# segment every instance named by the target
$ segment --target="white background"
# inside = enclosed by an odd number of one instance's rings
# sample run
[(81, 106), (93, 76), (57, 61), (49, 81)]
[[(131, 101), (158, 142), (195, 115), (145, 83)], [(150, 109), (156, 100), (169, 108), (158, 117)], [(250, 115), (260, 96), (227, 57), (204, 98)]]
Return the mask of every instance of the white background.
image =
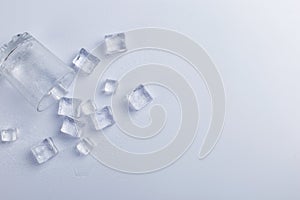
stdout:
[[(198, 160), (197, 155), (201, 142), (199, 137), (189, 150), (180, 160), (170, 167), (155, 173), (140, 175), (130, 175), (114, 171), (98, 163), (90, 157), (78, 159), (71, 149), (66, 150), (55, 159), (43, 166), (35, 166), (28, 149), (45, 137), (57, 135), (59, 127), (58, 119), (55, 114), (56, 108), (52, 108), (44, 113), (36, 113), (4, 80), (0, 78), (0, 127), (17, 126), (23, 130), (21, 139), (13, 144), (0, 144), (0, 191), (1, 199), (132, 199), (214, 199), (284, 199), (293, 200), (300, 199), (300, 129), (299, 125), (300, 113), (300, 81), (299, 77), (300, 71), (300, 2), (295, 0), (278, 1), (270, 0), (214, 0), (210, 1), (194, 0), (178, 1), (174, 0), (130, 1), (103, 0), (95, 1), (76, 1), (58, 0), (46, 1), (30, 0), (26, 1), (0, 0), (0, 25), (1, 29), (0, 42), (5, 43), (16, 33), (28, 31), (37, 38), (66, 63), (70, 62), (80, 47), (85, 47), (92, 50), (107, 33), (124, 31), (140, 27), (159, 27), (172, 29), (190, 36), (205, 49), (219, 69), (225, 85), (227, 98), (227, 117), (222, 137), (212, 154), (204, 160)], [(64, 137), (60, 145), (69, 144), (68, 139)]]

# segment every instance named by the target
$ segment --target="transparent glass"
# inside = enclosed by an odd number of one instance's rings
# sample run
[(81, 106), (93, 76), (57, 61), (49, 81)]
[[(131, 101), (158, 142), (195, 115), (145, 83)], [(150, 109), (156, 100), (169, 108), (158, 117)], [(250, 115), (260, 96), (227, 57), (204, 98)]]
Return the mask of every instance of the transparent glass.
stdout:
[(0, 74), (4, 76), (10, 83), (14, 87), (39, 111), (43, 111), (60, 98), (55, 91), (62, 88), (67, 88), (72, 82), (75, 76), (74, 70), (66, 65), (33, 37), (27, 33), (19, 34), (13, 37), (11, 41), (0, 48)]

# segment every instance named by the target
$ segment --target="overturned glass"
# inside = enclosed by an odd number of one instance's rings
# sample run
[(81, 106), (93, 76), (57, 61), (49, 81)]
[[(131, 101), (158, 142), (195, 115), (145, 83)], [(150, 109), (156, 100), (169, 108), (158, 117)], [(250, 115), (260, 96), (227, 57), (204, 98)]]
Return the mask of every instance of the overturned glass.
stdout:
[(39, 111), (43, 111), (63, 96), (75, 77), (75, 71), (66, 65), (38, 41), (28, 33), (15, 35), (10, 42), (0, 47), (0, 75), (3, 75), (10, 83), (14, 87)]

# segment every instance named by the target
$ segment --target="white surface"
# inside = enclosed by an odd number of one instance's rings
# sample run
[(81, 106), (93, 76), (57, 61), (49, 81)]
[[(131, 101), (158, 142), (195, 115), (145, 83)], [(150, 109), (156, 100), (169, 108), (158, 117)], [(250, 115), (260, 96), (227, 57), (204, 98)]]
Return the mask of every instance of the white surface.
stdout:
[(0, 127), (17, 126), (22, 130), (19, 140), (12, 144), (0, 144), (0, 187), (1, 199), (141, 199), (284, 199), (295, 200), (300, 198), (300, 138), (299, 134), (300, 100), (299, 60), (300, 32), (300, 4), (297, 0), (289, 1), (254, 0), (244, 1), (233, 0), (197, 1), (76, 1), (57, 0), (49, 1), (5, 1), (1, 0), (0, 24), (1, 28), (0, 42), (5, 43), (15, 33), (26, 31), (31, 33), (65, 62), (69, 63), (81, 47), (94, 48), (105, 34), (147, 26), (153, 26), (173, 29), (188, 35), (205, 48), (219, 69), (224, 81), (227, 97), (227, 117), (222, 137), (212, 154), (204, 160), (198, 160), (197, 155), (201, 142), (201, 133), (185, 155), (177, 162), (167, 169), (154, 173), (142, 175), (130, 175), (114, 171), (101, 165), (89, 157), (80, 159), (71, 147), (59, 154), (57, 158), (42, 166), (35, 166), (29, 151), (30, 147), (48, 136), (55, 136), (59, 146), (74, 146), (76, 142), (58, 134), (60, 123), (55, 113), (55, 107), (43, 113), (37, 113), (4, 81), (0, 79)]

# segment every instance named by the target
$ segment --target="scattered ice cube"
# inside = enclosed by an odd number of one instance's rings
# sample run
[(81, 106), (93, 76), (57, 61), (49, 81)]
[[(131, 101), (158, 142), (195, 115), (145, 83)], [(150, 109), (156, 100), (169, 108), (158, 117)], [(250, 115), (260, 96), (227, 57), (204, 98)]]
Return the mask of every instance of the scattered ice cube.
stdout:
[(95, 112), (97, 108), (95, 102), (92, 100), (88, 100), (81, 105), (81, 110), (82, 114), (87, 115), (89, 115), (95, 113)]
[(81, 137), (82, 133), (82, 129), (84, 125), (83, 123), (77, 120), (67, 117), (65, 117), (63, 121), (63, 123), (60, 131), (65, 134), (69, 135), (73, 137)]
[(44, 139), (40, 144), (31, 148), (31, 150), (37, 162), (40, 164), (44, 163), (50, 159), (56, 156), (58, 153), (59, 152), (53, 141), (51, 137)]
[(68, 92), (66, 88), (60, 84), (58, 84), (52, 88), (49, 93), (54, 99), (58, 100), (65, 96)]
[(81, 101), (80, 99), (72, 98), (70, 98), (64, 97), (60, 99), (59, 104), (58, 115), (67, 116), (73, 118), (79, 118), (80, 116), (80, 107)]
[(126, 46), (125, 35), (124, 33), (118, 33), (116, 34), (106, 35), (105, 38), (106, 54), (112, 54), (119, 53), (123, 52), (127, 50)]
[(74, 58), (73, 63), (78, 70), (80, 70), (80, 72), (87, 75), (91, 74), (100, 61), (100, 59), (93, 55), (83, 48), (82, 48), (77, 56)]
[(9, 129), (1, 130), (0, 135), (1, 133), (1, 141), (4, 142), (12, 142), (17, 140), (19, 130), (16, 128), (11, 128)]
[(90, 153), (94, 146), (93, 142), (91, 141), (87, 138), (83, 138), (76, 146), (76, 149), (79, 154), (82, 155), (86, 156), (87, 155)]
[(101, 130), (108, 127), (113, 125), (115, 122), (112, 113), (111, 107), (107, 106), (98, 111), (91, 115), (91, 119), (94, 125), (94, 128), (97, 130)]
[(130, 109), (137, 111), (140, 110), (153, 101), (153, 99), (149, 93), (144, 86), (144, 85), (141, 84), (130, 93), (127, 97), (129, 103)]
[(118, 81), (110, 79), (106, 79), (103, 85), (103, 93), (109, 95), (114, 94), (118, 86)]

